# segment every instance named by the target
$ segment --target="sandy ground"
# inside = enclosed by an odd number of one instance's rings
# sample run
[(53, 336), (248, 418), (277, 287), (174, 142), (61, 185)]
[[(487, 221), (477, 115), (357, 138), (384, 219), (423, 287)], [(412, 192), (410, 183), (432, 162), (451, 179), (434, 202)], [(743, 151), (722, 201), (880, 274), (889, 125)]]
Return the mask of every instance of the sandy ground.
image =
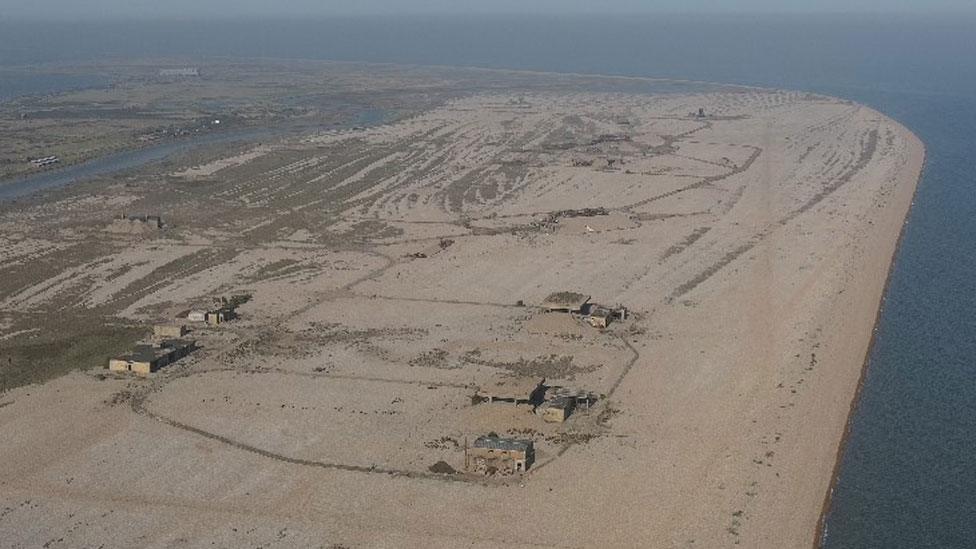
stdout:
[(265, 154), (271, 150), (267, 147), (259, 146), (235, 156), (222, 158), (197, 166), (181, 170), (173, 174), (174, 177), (179, 177), (193, 180), (213, 175), (221, 170), (231, 167), (241, 166)]
[[(867, 107), (820, 96), (779, 91), (712, 90), (680, 95), (549, 91), (473, 93), (394, 124), (285, 141), (166, 167), (169, 175), (94, 183), (1, 212), (0, 325), (8, 342), (35, 337), (37, 319), (53, 314), (94, 315), (145, 326), (236, 291), (254, 295), (235, 322), (193, 330), (204, 349), (146, 381), (90, 370), (0, 393), (0, 541), (8, 547), (254, 546), (269, 547), (808, 547), (812, 542), (873, 327), (887, 272), (923, 162), (924, 146), (906, 129)], [(512, 375), (602, 394), (599, 404), (561, 424), (545, 423), (526, 406), (472, 404), (473, 390)], [(462, 469), (464, 442), (490, 431), (534, 439), (539, 457), (526, 476), (504, 479), (430, 473), (437, 460)], [(602, 331), (536, 307), (551, 291), (583, 291), (599, 303), (626, 305), (635, 315)], [(160, 231), (129, 235), (106, 231), (119, 205), (163, 215), (168, 225)]]

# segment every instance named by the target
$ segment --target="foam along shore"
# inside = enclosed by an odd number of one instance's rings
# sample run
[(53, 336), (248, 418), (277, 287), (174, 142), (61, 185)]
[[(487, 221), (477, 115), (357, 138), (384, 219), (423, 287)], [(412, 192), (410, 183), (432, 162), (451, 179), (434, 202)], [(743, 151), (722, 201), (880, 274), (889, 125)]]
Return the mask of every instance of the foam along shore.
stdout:
[[(77, 373), (0, 395), (0, 505), (0, 538), (20, 545), (57, 537), (72, 545), (187, 540), (192, 545), (259, 543), (282, 535), (291, 546), (324, 541), (351, 546), (397, 546), (806, 547), (812, 544), (871, 337), (889, 266), (924, 162), (924, 146), (910, 131), (870, 108), (829, 97), (785, 91), (725, 90), (663, 95), (539, 90), (496, 91), (461, 98), (395, 124), (281, 142), (196, 163), (207, 175), (170, 193), (151, 185), (132, 188), (110, 183), (0, 212), (0, 317), (12, 334), (41, 321), (21, 315), (48, 310), (97, 311), (125, 322), (162, 322), (220, 292), (247, 290), (252, 296), (233, 327), (200, 328), (200, 351), (145, 382)], [(502, 375), (538, 375), (550, 383), (584, 388), (605, 397), (590, 411), (553, 425), (515, 405), (472, 404), (469, 390)], [(491, 432), (517, 434), (535, 441), (535, 465), (513, 483), (428, 473), (432, 463), (462, 469), (462, 441)], [(598, 303), (625, 304), (632, 315), (601, 330), (532, 307), (557, 290), (584, 293)], [(68, 221), (111, 217), (116, 209), (151, 203), (174, 225), (156, 235), (113, 235)], [(73, 246), (52, 240), (51, 226), (72, 226)], [(27, 257), (43, 259), (29, 277), (17, 265)], [(68, 513), (88, 526), (71, 530), (61, 517)]]

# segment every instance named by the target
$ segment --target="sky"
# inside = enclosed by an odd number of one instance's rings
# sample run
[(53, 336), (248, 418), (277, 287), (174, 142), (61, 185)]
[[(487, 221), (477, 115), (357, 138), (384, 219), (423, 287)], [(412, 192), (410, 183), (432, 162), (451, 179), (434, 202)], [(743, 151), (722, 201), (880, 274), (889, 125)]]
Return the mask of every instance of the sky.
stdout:
[(237, 17), (316, 17), (383, 14), (493, 14), (531, 13), (536, 14), (616, 13), (754, 13), (758, 12), (781, 13), (841, 12), (916, 13), (976, 12), (976, 0), (616, 0), (0, 0), (0, 19), (91, 19)]

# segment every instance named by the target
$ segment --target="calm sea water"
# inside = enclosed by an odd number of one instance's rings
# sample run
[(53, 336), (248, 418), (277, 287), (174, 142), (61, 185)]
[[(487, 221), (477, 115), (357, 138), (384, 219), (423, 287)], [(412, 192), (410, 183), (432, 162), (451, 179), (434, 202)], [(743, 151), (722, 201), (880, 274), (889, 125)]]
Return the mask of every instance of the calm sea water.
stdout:
[(697, 79), (808, 90), (849, 98), (872, 106), (905, 123), (925, 141), (929, 153), (926, 171), (894, 269), (884, 311), (827, 524), (826, 548), (976, 548), (976, 248), (976, 20), (972, 16), (934, 17), (821, 16), (817, 17), (677, 17), (587, 17), (404, 18), (340, 19), (316, 21), (246, 21), (89, 24), (85, 25), (0, 23), (0, 65), (138, 55), (195, 56), (259, 56), (464, 65)]

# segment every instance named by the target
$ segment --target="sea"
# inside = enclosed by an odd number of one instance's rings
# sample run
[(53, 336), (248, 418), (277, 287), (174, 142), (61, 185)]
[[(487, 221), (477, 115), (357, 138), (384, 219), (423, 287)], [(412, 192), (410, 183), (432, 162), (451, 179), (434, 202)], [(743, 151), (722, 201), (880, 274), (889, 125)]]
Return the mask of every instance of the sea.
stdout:
[(746, 15), (601, 15), (419, 16), (254, 20), (247, 19), (89, 22), (85, 23), (0, 21), (0, 100), (25, 93), (47, 93), (105, 82), (79, 80), (78, 75), (17, 81), (18, 67), (143, 56), (191, 59), (197, 57), (292, 58), (473, 66), (687, 79), (804, 90), (851, 99), (874, 107), (906, 125), (926, 142), (927, 162), (893, 267), (862, 390), (854, 414), (822, 536), (824, 548), (976, 548), (976, 14), (927, 14), (920, 8), (914, 14)]

